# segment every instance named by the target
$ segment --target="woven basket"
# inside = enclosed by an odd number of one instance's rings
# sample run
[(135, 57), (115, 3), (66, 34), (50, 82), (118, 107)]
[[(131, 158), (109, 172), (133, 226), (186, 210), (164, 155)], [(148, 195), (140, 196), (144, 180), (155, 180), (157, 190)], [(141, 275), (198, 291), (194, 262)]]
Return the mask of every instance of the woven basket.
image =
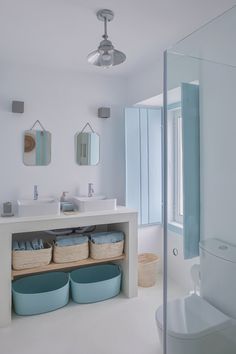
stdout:
[(52, 247), (50, 244), (46, 243), (44, 245), (44, 249), (36, 250), (32, 250), (12, 251), (12, 266), (14, 270), (19, 270), (33, 268), (44, 266), (48, 265), (51, 261), (52, 257)]
[(157, 278), (158, 269), (157, 266), (159, 261), (159, 257), (156, 255), (152, 253), (143, 253), (138, 256), (138, 285), (142, 287), (150, 287), (155, 285)]
[(92, 242), (90, 242), (90, 257), (97, 260), (102, 259), (112, 258), (121, 256), (123, 254), (124, 246), (124, 240), (122, 240), (122, 241), (114, 243), (98, 244), (96, 244)]
[(89, 254), (89, 246), (87, 241), (86, 243), (75, 245), (67, 246), (63, 247), (57, 246), (54, 243), (53, 252), (53, 261), (56, 263), (62, 263), (73, 262), (83, 260), (88, 258)]

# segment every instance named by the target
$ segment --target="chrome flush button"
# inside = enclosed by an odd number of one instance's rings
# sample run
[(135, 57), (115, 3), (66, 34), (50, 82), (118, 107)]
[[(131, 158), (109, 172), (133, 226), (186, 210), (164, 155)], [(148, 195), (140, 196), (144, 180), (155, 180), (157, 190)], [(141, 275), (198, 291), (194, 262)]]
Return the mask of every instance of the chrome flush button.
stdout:
[(178, 255), (178, 250), (179, 249), (175, 248), (173, 250), (173, 255), (176, 256)]

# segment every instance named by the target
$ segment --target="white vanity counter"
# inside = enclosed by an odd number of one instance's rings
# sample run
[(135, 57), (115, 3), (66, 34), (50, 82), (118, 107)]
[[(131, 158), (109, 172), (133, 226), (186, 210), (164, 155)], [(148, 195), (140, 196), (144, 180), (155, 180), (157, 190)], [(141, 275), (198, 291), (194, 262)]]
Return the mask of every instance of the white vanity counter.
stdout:
[(125, 232), (125, 254), (124, 259), (120, 260), (120, 264), (123, 270), (123, 292), (128, 297), (132, 297), (137, 296), (137, 234), (138, 232), (137, 211), (123, 207), (118, 207), (116, 210), (106, 211), (76, 213), (69, 215), (62, 214), (58, 216), (24, 217), (0, 217), (0, 327), (4, 327), (10, 324), (11, 320), (11, 281), (12, 277), (11, 260), (12, 234), (28, 232), (42, 231), (54, 229), (80, 227), (92, 225), (107, 225), (109, 230), (119, 230)]

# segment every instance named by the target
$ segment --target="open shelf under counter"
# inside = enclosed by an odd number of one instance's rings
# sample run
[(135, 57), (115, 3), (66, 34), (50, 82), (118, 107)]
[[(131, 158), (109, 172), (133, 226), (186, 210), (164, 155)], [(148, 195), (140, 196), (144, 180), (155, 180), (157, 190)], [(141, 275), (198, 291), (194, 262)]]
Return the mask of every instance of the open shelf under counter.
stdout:
[(23, 276), (28, 275), (37, 274), (52, 271), (67, 270), (75, 268), (78, 268), (82, 266), (99, 264), (100, 263), (105, 263), (115, 261), (120, 261), (125, 259), (125, 255), (124, 254), (118, 257), (109, 258), (97, 260), (90, 258), (88, 258), (84, 260), (74, 262), (60, 263), (56, 263), (52, 262), (48, 265), (40, 267), (20, 270), (12, 270), (12, 279)]
[[(136, 210), (118, 206), (116, 210), (107, 211), (79, 212), (69, 215), (62, 214), (57, 216), (25, 217), (16, 217), (8, 218), (0, 217), (0, 287), (1, 291), (0, 302), (0, 328), (9, 326), (11, 322), (12, 288), (12, 276), (15, 278), (29, 274), (34, 274), (65, 269), (74, 269), (82, 266), (115, 261), (119, 262), (122, 269), (122, 290), (124, 295), (129, 298), (137, 296), (138, 290), (137, 282), (138, 266), (137, 256), (138, 214)], [(125, 246), (124, 255), (118, 258), (114, 258), (98, 260), (89, 259), (78, 262), (59, 264), (51, 263), (47, 266), (38, 268), (18, 271), (12, 270), (12, 239), (18, 234), (39, 232), (56, 229), (75, 228), (87, 226), (95, 225), (101, 227), (105, 225), (108, 231), (122, 231), (125, 236)]]

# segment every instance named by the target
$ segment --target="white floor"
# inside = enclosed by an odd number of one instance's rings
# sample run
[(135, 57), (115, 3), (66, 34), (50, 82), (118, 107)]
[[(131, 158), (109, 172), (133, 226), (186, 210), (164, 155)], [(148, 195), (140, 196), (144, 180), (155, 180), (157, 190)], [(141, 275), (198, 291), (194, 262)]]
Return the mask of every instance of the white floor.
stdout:
[[(14, 315), (11, 327), (0, 330), (0, 354), (99, 354), (161, 354), (161, 350), (158, 338), (155, 320), (155, 311), (162, 302), (162, 287), (160, 281), (157, 286), (150, 288), (139, 288), (139, 297), (132, 299), (127, 299), (121, 295), (113, 299), (95, 304), (81, 305), (71, 303), (67, 306), (57, 311), (42, 315), (27, 317), (21, 317)], [(177, 297), (181, 290), (176, 288)]]

